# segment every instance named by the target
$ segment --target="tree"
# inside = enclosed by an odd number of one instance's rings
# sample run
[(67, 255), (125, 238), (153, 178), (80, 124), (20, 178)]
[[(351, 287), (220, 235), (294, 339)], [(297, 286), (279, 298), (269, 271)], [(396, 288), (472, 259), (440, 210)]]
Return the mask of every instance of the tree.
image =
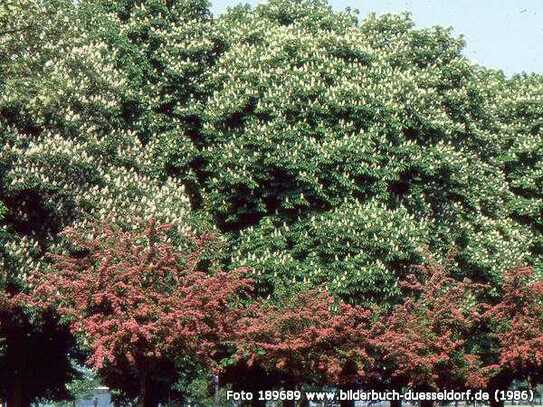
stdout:
[(351, 385), (365, 376), (372, 361), (367, 345), (371, 313), (366, 309), (338, 302), (325, 291), (310, 290), (287, 296), (281, 303), (266, 301), (255, 303), (246, 310), (236, 326), (234, 340), (236, 350), (233, 358), (236, 362), (233, 367), (243, 366), (252, 374), (259, 373), (267, 376), (266, 387), (281, 387), (292, 390), (296, 389), (300, 390), (304, 384), (330, 385)]
[[(451, 370), (459, 387), (466, 380), (465, 363), (472, 363), (481, 385), (495, 386), (513, 371), (513, 361), (501, 362), (501, 337), (493, 320), (483, 321), (468, 343), (461, 338), (474, 327), (434, 312), (443, 303), (420, 303), (423, 293), (413, 297), (399, 286), (413, 264), (444, 260), (452, 246), (459, 249), (450, 263), (451, 278), (442, 277), (446, 299), (461, 302), (457, 286), (464, 276), (490, 285), (484, 301), (496, 306), (506, 271), (524, 263), (541, 272), (543, 248), (542, 211), (541, 75), (523, 75), (508, 79), (501, 73), (475, 66), (462, 56), (463, 41), (444, 28), (416, 29), (408, 15), (371, 16), (360, 22), (353, 11), (336, 12), (323, 0), (274, 0), (255, 8), (238, 6), (219, 18), (212, 18), (206, 0), (6, 0), (0, 6), (0, 269), (0, 300), (4, 326), (40, 335), (45, 315), (29, 314), (28, 308), (9, 306), (12, 294), (31, 292), (27, 277), (36, 267), (62, 277), (65, 271), (51, 268), (46, 253), (70, 257), (74, 268), (78, 255), (90, 262), (92, 255), (74, 251), (60, 233), (66, 226), (75, 235), (107, 219), (127, 230), (144, 218), (173, 225), (168, 233), (174, 250), (187, 250), (185, 236), (211, 230), (222, 230), (227, 242), (222, 269), (252, 266), (258, 296), (272, 296), (267, 309), (277, 318), (261, 328), (268, 345), (282, 338), (289, 344), (306, 331), (285, 331), (280, 318), (305, 318), (317, 327), (338, 322), (338, 315), (325, 312), (325, 301), (298, 296), (299, 306), (284, 304), (277, 293), (289, 285), (306, 293), (319, 286), (351, 307), (383, 305), (382, 314), (397, 330), (376, 329), (393, 342), (414, 344), (407, 361), (389, 354), (400, 382), (409, 376), (420, 385), (439, 386), (446, 370)], [(197, 361), (168, 358), (174, 346), (156, 359), (154, 380), (159, 395), (183, 369), (213, 365), (224, 349), (212, 358), (196, 355)], [(309, 358), (297, 360), (294, 352), (284, 372), (265, 364), (254, 369), (243, 356), (236, 368), (248, 375), (301, 378), (301, 372), (314, 366), (317, 343), (305, 343)], [(107, 381), (135, 396), (141, 388), (127, 383), (140, 372), (128, 358), (117, 357), (102, 372)], [(440, 334), (436, 320), (452, 328), (449, 351), (428, 340)], [(0, 336), (3, 354), (13, 354), (23, 342)], [(324, 318), (316, 322), (301, 310), (305, 304)], [(127, 380), (120, 380), (116, 368), (135, 371)], [(344, 357), (320, 349), (341, 366)], [(383, 356), (393, 351), (382, 343), (375, 343)], [(265, 311), (255, 305), (247, 320)], [(414, 367), (423, 360), (430, 370), (421, 372)], [(320, 372), (310, 380), (321, 381), (330, 373)], [(395, 338), (404, 328), (409, 335)]]
[(199, 132), (201, 121), (197, 113), (201, 108), (202, 103), (210, 94), (205, 78), (209, 73), (209, 68), (222, 51), (223, 43), (217, 31), (209, 9), (209, 2), (205, 0), (126, 0), (120, 1), (101, 0), (97, 1), (81, 1), (82, 9), (89, 13), (88, 30), (95, 32), (95, 26), (103, 27), (99, 35), (112, 54), (112, 58), (126, 77), (125, 97), (121, 104), (125, 127), (131, 130), (145, 146), (148, 157), (148, 170), (157, 177), (164, 178), (173, 175), (187, 187), (193, 206), (198, 209), (201, 205), (200, 179), (203, 175), (201, 165)]
[(417, 390), (462, 389), (479, 384), (483, 371), (479, 369), (477, 356), (471, 352), (472, 339), (478, 332), (480, 316), (482, 309), (476, 298), (477, 290), (482, 288), (468, 281), (458, 281), (451, 277), (446, 267), (435, 264), (418, 267), (419, 276), (412, 274), (401, 284), (408, 291), (401, 303), (387, 310), (381, 312), (372, 330), (372, 345), (376, 353), (378, 370), (372, 373), (374, 384), (399, 390), (406, 388)]
[(484, 315), (484, 320), (489, 326), (489, 334), (493, 347), (488, 350), (494, 358), (487, 361), (488, 368), (490, 372), (490, 392), (507, 389), (515, 379), (526, 380), (531, 386), (543, 382), (543, 281), (540, 276), (536, 275), (531, 267), (519, 267), (508, 271), (505, 275), (499, 299), (487, 309)]
[(46, 312), (36, 316), (27, 315), (26, 309), (11, 301), (9, 305), (3, 304), (0, 311), (0, 337), (4, 348), (0, 353), (0, 397), (11, 407), (30, 407), (31, 403), (38, 399), (61, 400), (68, 397), (67, 383), (79, 376), (72, 364), (72, 360), (77, 360), (80, 356), (73, 337), (68, 329), (59, 324), (58, 316), (53, 312)]
[(536, 272), (540, 274), (543, 269), (543, 197), (542, 193), (543, 187), (542, 165), (543, 159), (543, 129), (541, 119), (542, 112), (541, 105), (543, 86), (543, 75), (531, 74), (533, 75), (517, 75), (509, 80), (502, 79), (494, 82), (498, 90), (489, 98), (497, 112), (497, 122), (498, 130), (502, 137), (499, 163), (504, 169), (509, 185), (515, 196), (511, 206), (513, 218), (529, 227), (532, 238), (530, 248), (530, 258), (527, 264), (531, 264)]
[(256, 271), (255, 279), (262, 294), (267, 295), (283, 283), (302, 286), (323, 285), (331, 292), (348, 302), (369, 306), (374, 303), (395, 301), (401, 294), (396, 280), (406, 273), (410, 265), (420, 263), (424, 257), (423, 250), (429, 225), (425, 220), (415, 220), (405, 207), (390, 210), (374, 199), (364, 204), (357, 200), (350, 200), (322, 214), (315, 214), (306, 219), (300, 219), (290, 226), (286, 223), (279, 225), (271, 219), (263, 219), (257, 227), (250, 227), (240, 232), (236, 251), (232, 254), (234, 264), (250, 264)]
[(235, 307), (240, 295), (252, 287), (241, 269), (229, 273), (219, 272), (207, 274), (198, 268), (210, 241), (210, 236), (190, 237), (184, 250), (171, 244), (168, 232), (172, 226), (149, 221), (144, 230), (125, 231), (107, 224), (99, 224), (88, 231), (66, 230), (65, 235), (73, 244), (77, 252), (50, 255), (53, 262), (52, 271), (39, 273), (31, 279), (35, 287), (32, 293), (36, 305), (44, 307), (52, 306), (67, 320), (70, 328), (92, 352), (87, 362), (97, 370), (104, 382), (123, 391), (128, 395), (137, 395), (142, 406), (152, 406), (165, 399), (165, 394), (159, 391), (173, 384), (177, 376), (176, 363), (194, 360), (212, 370), (219, 370), (219, 361), (224, 352), (222, 343), (228, 335), (239, 312)]
[[(176, 230), (175, 241), (194, 228), (209, 229), (209, 224), (204, 220), (191, 221), (190, 202), (180, 182), (164, 176), (158, 179), (150, 174), (150, 161), (139, 137), (130, 127), (125, 117), (125, 106), (131, 95), (126, 72), (119, 69), (105, 40), (116, 31), (114, 21), (97, 6), (76, 4), (68, 0), (4, 1), (0, 7), (1, 27), (14, 27), (0, 36), (0, 199), (5, 210), (1, 226), (0, 262), (2, 269), (2, 296), (7, 289), (10, 295), (30, 290), (26, 280), (34, 268), (46, 265), (45, 253), (61, 251), (64, 244), (58, 233), (68, 226), (83, 228), (89, 223), (106, 217), (130, 225), (137, 219), (153, 217), (172, 224)], [(40, 354), (35, 352), (41, 330), (38, 316), (26, 317), (26, 310), (9, 308), (15, 315), (2, 314), (6, 321), (2, 322), (12, 330), (19, 326), (21, 338), (34, 333), (39, 336), (32, 341), (2, 340), (8, 354), (23, 354), (35, 359), (37, 375)], [(71, 365), (59, 357), (56, 369)], [(1, 366), (8, 373), (19, 367), (10, 364)], [(40, 377), (45, 381), (53, 375), (44, 373)], [(24, 350), (20, 347), (24, 344), (35, 347)], [(27, 323), (37, 324), (32, 330)], [(26, 395), (34, 397), (29, 389)], [(12, 321), (25, 321), (18, 325)]]
[[(254, 8), (238, 8), (216, 19), (226, 46), (206, 77), (212, 91), (201, 112), (200, 153), (204, 168), (202, 186), (204, 207), (212, 214), (219, 229), (231, 233), (232, 264), (261, 268), (259, 288), (266, 295), (273, 291), (275, 282), (305, 281), (311, 287), (327, 282), (332, 292), (351, 302), (364, 302), (383, 294), (392, 302), (397, 300), (396, 282), (407, 272), (406, 264), (422, 262), (417, 246), (427, 245), (435, 258), (444, 259), (452, 246), (459, 249), (453, 265), (455, 274), (498, 284), (504, 271), (528, 259), (531, 236), (524, 224), (511, 217), (512, 194), (503, 171), (490, 157), (500, 152), (494, 116), (488, 116), (481, 107), (488, 88), (480, 85), (479, 70), (461, 55), (463, 41), (442, 28), (416, 29), (408, 16), (370, 16), (359, 23), (353, 13), (332, 11), (325, 1), (274, 1)], [(393, 220), (408, 215), (413, 218), (401, 222), (406, 237), (370, 231), (363, 221), (371, 215), (372, 224), (394, 229)], [(322, 242), (331, 247), (337, 237), (340, 253), (323, 254)], [(364, 249), (357, 259), (345, 246), (348, 241), (351, 247)], [(386, 262), (382, 257), (382, 247), (388, 247)], [(379, 285), (381, 293), (371, 292)]]

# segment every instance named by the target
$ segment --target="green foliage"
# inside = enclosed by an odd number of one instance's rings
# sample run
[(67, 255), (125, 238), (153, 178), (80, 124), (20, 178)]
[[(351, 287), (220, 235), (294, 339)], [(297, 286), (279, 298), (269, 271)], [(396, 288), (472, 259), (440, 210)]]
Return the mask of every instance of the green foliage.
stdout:
[[(403, 247), (395, 236), (382, 232), (386, 243), (379, 251), (379, 238), (340, 226), (328, 239), (339, 239), (338, 247), (350, 242), (355, 260), (342, 258), (343, 247), (326, 252), (322, 242), (326, 227), (311, 227), (310, 221), (340, 210), (339, 218), (363, 225), (366, 213), (357, 210), (374, 202), (383, 207), (379, 217), (392, 229), (401, 225), (407, 236), (417, 236), (417, 243), (425, 243), (438, 259), (457, 248), (456, 273), (498, 284), (503, 270), (528, 260), (532, 236), (527, 226), (511, 216), (510, 205), (515, 196), (496, 158), (501, 153), (495, 117), (485, 110), (488, 87), (480, 85), (480, 71), (461, 55), (463, 41), (441, 28), (415, 30), (408, 15), (370, 16), (359, 25), (352, 14), (335, 14), (322, 2), (276, 0), (252, 10), (237, 8), (217, 20), (228, 47), (213, 66), (207, 80), (213, 90), (202, 111), (202, 156), (207, 177), (203, 181), (204, 203), (221, 229), (234, 235), (233, 247), (242, 250), (233, 257), (234, 264), (258, 264), (268, 287), (278, 281), (307, 280), (311, 283), (331, 283), (342, 295), (373, 296), (366, 288), (378, 281), (391, 296), (403, 265), (418, 259), (412, 247)], [(390, 213), (400, 210), (426, 225), (423, 232), (413, 227), (408, 217), (393, 224)], [(283, 234), (283, 221), (292, 231), (276, 249), (276, 242)], [(397, 244), (389, 259), (383, 258), (383, 248)]]
[(409, 15), (369, 15), (361, 22), (353, 11), (336, 12), (323, 0), (272, 0), (255, 8), (238, 6), (216, 19), (210, 14), (207, 0), (7, 0), (0, 4), (0, 263), (3, 289), (27, 290), (26, 276), (43, 261), (46, 251), (61, 252), (65, 247), (58, 234), (66, 226), (85, 228), (89, 221), (111, 219), (127, 226), (150, 217), (174, 225), (174, 237), (193, 231), (214, 229), (223, 232), (227, 245), (211, 254), (231, 267), (253, 266), (259, 294), (275, 301), (314, 286), (324, 286), (351, 303), (393, 303), (401, 299), (398, 282), (409, 266), (432, 257), (439, 261), (455, 250), (451, 265), (455, 277), (468, 277), (500, 287), (504, 271), (525, 262), (543, 274), (543, 76), (519, 75), (509, 79), (500, 72), (477, 67), (462, 56), (463, 40), (442, 27), (417, 29)]
[(543, 75), (519, 75), (504, 83), (504, 91), (495, 102), (500, 111), (499, 120), (501, 134), (505, 135), (503, 153), (501, 161), (508, 182), (515, 196), (510, 205), (513, 218), (519, 222), (528, 226), (533, 237), (530, 249), (531, 257), (529, 262), (535, 265), (536, 272), (543, 273)]
[[(416, 29), (408, 15), (369, 16), (360, 24), (354, 12), (334, 12), (324, 1), (274, 1), (254, 9), (238, 7), (213, 20), (204, 1), (82, 1), (79, 6), (49, 1), (27, 0), (29, 7), (6, 15), (24, 31), (25, 41), (36, 50), (3, 60), (6, 68), (0, 100), (3, 144), (0, 166), (3, 200), (9, 210), (7, 222), (14, 239), (5, 247), (6, 257), (21, 271), (25, 268), (17, 258), (38, 258), (45, 248), (56, 244), (55, 234), (65, 226), (84, 224), (89, 217), (103, 219), (106, 215), (125, 220), (155, 216), (161, 221), (178, 223), (180, 233), (194, 227), (213, 227), (205, 218), (212, 217), (216, 226), (228, 234), (233, 256), (228, 263), (258, 265), (263, 292), (270, 293), (281, 284), (328, 284), (344, 297), (394, 297), (396, 281), (408, 264), (422, 259), (416, 248), (424, 244), (438, 259), (457, 247), (456, 273), (498, 283), (503, 270), (526, 261), (540, 263), (542, 246), (538, 190), (540, 141), (538, 99), (541, 81), (537, 76), (507, 80), (498, 74), (476, 68), (461, 55), (463, 41), (442, 28)], [(38, 33), (21, 23), (39, 15), (46, 15)], [(2, 37), (3, 56), (18, 45), (13, 34)], [(382, 229), (375, 233), (365, 223), (366, 216), (375, 216)], [(370, 287), (378, 281), (382, 287), (380, 294)], [(509, 93), (526, 96), (521, 99), (509, 98)], [(337, 248), (325, 243), (337, 239)], [(390, 230), (403, 230), (402, 237)]]
[(104, 26), (101, 36), (112, 54), (110, 58), (126, 77), (124, 89), (126, 94), (121, 107), (126, 124), (146, 147), (148, 170), (161, 178), (174, 174), (189, 186), (194, 200), (198, 201), (199, 194), (194, 185), (198, 180), (199, 172), (195, 135), (199, 123), (194, 114), (203, 96), (209, 92), (201, 79), (221, 48), (222, 43), (216, 32), (206, 0), (161, 1), (157, 0), (139, 1), (129, 0), (118, 2), (109, 0), (83, 1), (83, 10), (90, 14), (97, 13), (110, 22), (106, 28), (100, 20), (96, 24)]
[(239, 247), (235, 253), (234, 262), (247, 263), (255, 270), (255, 278), (270, 288), (277, 285), (276, 279), (292, 280), (292, 284), (303, 283), (310, 286), (323, 284), (349, 301), (362, 302), (369, 300), (384, 301), (391, 300), (400, 293), (395, 278), (403, 274), (410, 265), (419, 263), (423, 260), (422, 249), (426, 244), (427, 223), (415, 220), (403, 206), (392, 211), (375, 201), (362, 204), (357, 200), (342, 204), (333, 210), (296, 223), (290, 227), (286, 224), (279, 225), (270, 218), (263, 219), (257, 228), (250, 227), (241, 233)]
[(74, 364), (78, 375), (78, 376), (65, 385), (69, 395), (69, 400), (54, 401), (48, 400), (40, 400), (40, 405), (44, 405), (54, 407), (69, 407), (73, 406), (73, 400), (80, 400), (90, 398), (93, 394), (95, 389), (101, 385), (95, 374), (90, 369)]
[[(0, 117), (3, 146), (0, 156), (0, 192), (9, 212), (5, 227), (12, 236), (2, 249), (6, 263), (13, 272), (13, 278), (23, 289), (25, 276), (44, 252), (58, 245), (57, 233), (66, 226), (83, 226), (90, 220), (109, 218), (128, 224), (151, 217), (174, 224), (181, 235), (192, 228), (210, 228), (204, 216), (195, 215), (189, 219), (190, 201), (180, 180), (162, 174), (158, 178), (153, 170), (156, 165), (154, 148), (132, 124), (126, 109), (139, 85), (121, 62), (130, 63), (123, 54), (122, 42), (116, 49), (110, 41), (128, 40), (130, 34), (114, 15), (103, 10), (98, 3), (83, 3), (77, 7), (70, 3), (29, 0), (29, 8), (20, 3), (18, 11), (8, 16), (15, 18), (23, 15), (29, 22), (41, 17), (39, 36), (24, 30), (27, 51), (16, 55), (15, 62), (6, 63), (8, 71), (0, 97)], [(7, 51), (19, 33), (8, 34), (2, 49)]]
[[(0, 35), (0, 200), (7, 211), (2, 211), (0, 255), (1, 283), (3, 290), (9, 288), (10, 292), (28, 290), (27, 276), (44, 261), (44, 253), (63, 250), (63, 242), (57, 233), (65, 227), (85, 228), (88, 222), (108, 218), (129, 226), (151, 217), (173, 224), (177, 237), (193, 230), (212, 228), (204, 214), (191, 213), (189, 198), (181, 181), (156, 170), (155, 149), (140, 129), (155, 133), (148, 123), (138, 124), (131, 111), (132, 102), (140, 98), (140, 90), (146, 92), (142, 100), (153, 104), (152, 112), (160, 110), (150, 89), (139, 85), (150, 76), (145, 71), (137, 83), (128, 68), (137, 56), (126, 53), (141, 49), (128, 41), (131, 36), (115, 15), (108, 12), (97, 2), (75, 4), (68, 0), (27, 0), (8, 4), (10, 11), (0, 15), (3, 27), (15, 28)], [(22, 342), (19, 350), (8, 341), (7, 354), (18, 352), (36, 357)], [(58, 356), (54, 379), (71, 371)], [(27, 392), (29, 397), (46, 396), (57, 388), (44, 388)], [(17, 367), (2, 362), (1, 371), (8, 373)], [(38, 323), (26, 330), (39, 331)], [(40, 380), (39, 386), (47, 386), (47, 380)], [(141, 109), (148, 115), (149, 105)], [(24, 333), (19, 326), (14, 333)], [(0, 342), (5, 343), (3, 330)], [(0, 328), (7, 322), (2, 318)], [(11, 382), (6, 382), (7, 393)]]
[[(178, 400), (181, 400), (186, 403), (191, 405), (195, 404), (200, 407), (214, 407), (214, 390), (211, 385), (212, 380), (208, 371), (198, 371), (195, 375), (181, 379), (174, 385), (172, 389), (177, 396)], [(227, 389), (222, 383), (219, 392), (219, 405), (227, 405), (229, 402), (226, 397)]]
[(100, 384), (100, 383), (94, 372), (84, 367), (77, 366), (80, 376), (67, 385), (67, 387), (71, 397), (75, 400), (81, 399), (89, 397), (92, 393)]

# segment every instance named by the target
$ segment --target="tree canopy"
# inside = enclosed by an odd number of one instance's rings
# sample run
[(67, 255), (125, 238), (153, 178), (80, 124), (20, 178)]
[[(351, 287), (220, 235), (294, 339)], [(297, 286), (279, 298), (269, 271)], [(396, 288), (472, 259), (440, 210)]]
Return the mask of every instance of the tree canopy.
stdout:
[[(185, 286), (152, 267), (156, 282), (168, 286), (160, 300), (141, 286), (146, 222), (167, 225), (168, 271), (182, 266), (182, 258), (197, 240), (214, 233), (221, 244), (203, 254), (197, 271), (185, 282), (200, 287), (213, 280), (219, 293), (223, 288), (217, 279), (236, 274), (235, 270), (249, 268), (254, 296), (239, 303), (239, 330), (209, 342), (221, 349), (212, 359), (193, 358), (183, 366), (170, 363), (174, 353), (195, 353), (194, 347), (169, 349), (167, 358), (174, 380), (214, 368), (228, 379), (231, 372), (260, 375), (281, 384), (317, 369), (307, 382), (344, 381), (374, 375), (397, 386), (493, 386), (505, 376), (540, 381), (541, 354), (520, 351), (541, 340), (542, 318), (529, 319), (526, 309), (539, 311), (543, 265), (543, 77), (539, 74), (506, 75), (471, 63), (463, 54), (464, 40), (443, 27), (417, 28), (408, 14), (369, 15), (361, 18), (353, 10), (335, 11), (323, 0), (272, 0), (256, 7), (238, 6), (214, 17), (206, 0), (6, 0), (0, 6), (0, 358), (2, 365), (18, 340), (6, 334), (8, 329), (28, 339), (28, 344), (54, 341), (66, 356), (57, 382), (39, 388), (35, 395), (61, 396), (58, 383), (76, 374), (68, 358), (81, 359), (66, 326), (78, 333), (101, 304), (82, 306), (78, 284), (86, 283), (99, 294), (122, 282), (137, 297), (157, 300), (170, 317), (187, 304), (170, 293)], [(45, 270), (65, 289), (50, 307), (39, 307), (28, 299), (38, 292), (32, 282)], [(108, 337), (103, 331), (79, 349), (94, 355), (93, 366), (101, 370), (106, 359), (95, 355), (106, 340), (111, 355), (131, 344), (129, 336)], [(437, 271), (429, 286), (409, 291), (403, 285), (416, 265)], [(86, 234), (107, 222), (117, 231), (86, 246)], [(149, 309), (139, 322), (143, 337), (160, 322)], [(178, 327), (165, 325), (152, 348), (162, 346)], [(79, 331), (65, 319), (68, 303), (79, 317)], [(104, 261), (107, 279), (96, 285), (96, 262)], [(330, 348), (309, 339), (322, 331), (334, 346)], [(414, 346), (413, 352), (399, 357), (390, 346)], [(533, 328), (513, 341), (513, 328), (533, 324)], [(376, 341), (352, 343), (353, 332)], [(346, 314), (360, 319), (355, 327), (345, 323)], [(396, 372), (383, 379), (381, 367), (388, 366)], [(288, 325), (301, 320), (306, 324), (300, 331)], [(16, 397), (15, 385), (1, 392)], [(442, 379), (449, 373), (456, 377), (453, 384)], [(248, 339), (257, 329), (260, 342)], [(468, 303), (478, 311), (467, 316)]]

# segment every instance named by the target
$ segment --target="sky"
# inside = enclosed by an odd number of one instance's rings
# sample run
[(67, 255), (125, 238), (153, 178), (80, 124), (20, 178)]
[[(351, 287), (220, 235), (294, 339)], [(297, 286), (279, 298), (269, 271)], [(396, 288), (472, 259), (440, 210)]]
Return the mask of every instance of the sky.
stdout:
[[(543, 0), (329, 0), (329, 4), (337, 10), (342, 10), (348, 7), (360, 10), (359, 19), (371, 12), (382, 13), (409, 11), (418, 27), (427, 27), (438, 25), (453, 28), (456, 35), (463, 35), (466, 42), (465, 55), (474, 62), (487, 67), (501, 69), (508, 75), (524, 72), (534, 72), (543, 73)], [(212, 0), (212, 12), (216, 15), (223, 13), (230, 6), (247, 3), (253, 5), (265, 2), (265, 0)]]

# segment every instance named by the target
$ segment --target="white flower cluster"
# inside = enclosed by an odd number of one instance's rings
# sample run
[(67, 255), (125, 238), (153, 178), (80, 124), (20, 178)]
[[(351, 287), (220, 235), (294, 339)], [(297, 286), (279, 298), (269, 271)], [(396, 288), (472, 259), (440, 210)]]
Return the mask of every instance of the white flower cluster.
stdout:
[[(277, 225), (269, 218), (263, 221), (256, 227), (250, 227), (241, 232), (239, 245), (233, 256), (233, 260), (236, 265), (247, 264), (255, 268), (257, 279), (276, 278), (280, 275), (295, 282), (303, 282), (307, 284), (317, 284), (324, 283), (337, 292), (346, 295), (392, 295), (395, 291), (395, 283), (398, 273), (405, 272), (411, 263), (423, 259), (426, 255), (423, 249), (427, 243), (426, 239), (430, 226), (427, 221), (418, 220), (404, 208), (393, 210), (387, 209), (383, 204), (374, 200), (363, 204), (358, 201), (348, 202), (325, 214), (312, 216), (306, 221), (290, 226), (286, 224)], [(377, 286), (386, 281), (391, 284)]]
[[(8, 168), (5, 173), (0, 172), (4, 192), (12, 202), (8, 215), (24, 227), (24, 233), (4, 226), (7, 237), (0, 254), (4, 265), (10, 264), (21, 282), (47, 250), (57, 250), (57, 232), (65, 226), (83, 227), (90, 221), (110, 220), (132, 226), (153, 217), (161, 222), (173, 224), (180, 236), (191, 232), (190, 203), (181, 181), (171, 177), (156, 178), (152, 173), (153, 145), (145, 146), (135, 131), (122, 126), (123, 101), (131, 95), (127, 73), (116, 66), (117, 52), (99, 38), (98, 31), (91, 34), (75, 8), (47, 5), (39, 0), (28, 0), (26, 9), (16, 5), (18, 12), (10, 16), (10, 21), (21, 15), (30, 18), (44, 17), (39, 28), (30, 25), (23, 33), (25, 46), (18, 50), (5, 75), (0, 73), (0, 109), (13, 109), (21, 116), (15, 124), (0, 117), (0, 140), (3, 144), (0, 154), (0, 168)], [(17, 44), (2, 36), (0, 52)], [(48, 219), (32, 217), (39, 207), (47, 212)], [(24, 120), (31, 122), (33, 128), (24, 128)]]
[[(456, 247), (465, 263), (462, 274), (488, 273), (497, 278), (504, 269), (529, 260), (534, 231), (510, 215), (517, 184), (533, 189), (541, 180), (537, 166), (511, 183), (503, 165), (506, 131), (498, 118), (503, 112), (498, 97), (516, 105), (534, 103), (541, 79), (531, 82), (532, 96), (523, 98), (520, 90), (512, 99), (506, 93), (511, 87), (492, 72), (476, 67), (461, 55), (463, 40), (452, 37), (450, 31), (439, 28), (415, 30), (409, 16), (370, 16), (360, 24), (342, 15), (338, 24), (329, 24), (330, 9), (318, 2), (276, 2), (221, 17), (217, 24), (227, 39), (228, 48), (213, 67), (209, 79), (213, 90), (204, 107), (203, 131), (209, 142), (204, 151), (210, 175), (205, 187), (208, 208), (230, 229), (240, 228), (240, 244), (232, 259), (235, 264), (253, 264), (265, 280), (283, 274), (286, 280), (314, 280), (313, 275), (328, 275), (322, 280), (334, 283), (335, 287), (356, 287), (367, 275), (366, 288), (374, 275), (368, 268), (359, 281), (358, 274), (372, 263), (377, 274), (386, 269), (394, 280), (392, 268), (418, 259), (413, 248), (424, 242), (438, 259)], [(529, 138), (517, 137), (514, 142), (532, 152), (541, 139), (540, 132)], [(323, 212), (331, 216), (338, 210), (343, 211), (339, 219), (320, 220), (314, 229), (308, 221)], [(331, 221), (338, 232), (318, 241), (313, 248), (300, 248), (332, 228)], [(383, 232), (369, 233), (370, 213), (376, 213), (383, 223), (374, 222)], [(359, 210), (373, 200), (385, 206), (379, 211)], [(405, 217), (396, 221), (387, 211), (400, 211)], [(542, 207), (532, 202), (529, 207), (533, 216)], [(421, 230), (407, 215), (425, 222)], [(290, 232), (279, 226), (284, 219), (292, 226)], [(325, 248), (338, 238), (338, 244), (326, 252)], [(244, 229), (252, 213), (251, 228)], [(387, 255), (396, 256), (386, 264)]]
[[(462, 56), (463, 41), (442, 28), (416, 29), (407, 15), (369, 16), (360, 24), (352, 13), (336, 13), (323, 1), (273, 0), (254, 9), (237, 9), (213, 20), (201, 2), (138, 2), (128, 7), (112, 2), (107, 12), (98, 1), (60, 7), (41, 0), (6, 1), (16, 12), (0, 15), (0, 21), (23, 31), (0, 36), (0, 88), (0, 183), (9, 200), (10, 238), (5, 251), (22, 260), (35, 247), (20, 240), (26, 235), (44, 248), (53, 243), (60, 227), (85, 224), (90, 219), (132, 220), (152, 217), (175, 225), (181, 234), (193, 228), (191, 204), (216, 221), (216, 227), (228, 233), (233, 265), (252, 265), (257, 279), (272, 287), (277, 282), (326, 285), (343, 295), (359, 299), (394, 296), (397, 292), (397, 280), (410, 264), (423, 261), (428, 252), (439, 259), (456, 247), (458, 273), (484, 275), (498, 282), (503, 270), (523, 262), (543, 266), (543, 196), (542, 77), (534, 74), (507, 79), (500, 73), (475, 66)], [(40, 211), (49, 214), (42, 226), (33, 223)]]

